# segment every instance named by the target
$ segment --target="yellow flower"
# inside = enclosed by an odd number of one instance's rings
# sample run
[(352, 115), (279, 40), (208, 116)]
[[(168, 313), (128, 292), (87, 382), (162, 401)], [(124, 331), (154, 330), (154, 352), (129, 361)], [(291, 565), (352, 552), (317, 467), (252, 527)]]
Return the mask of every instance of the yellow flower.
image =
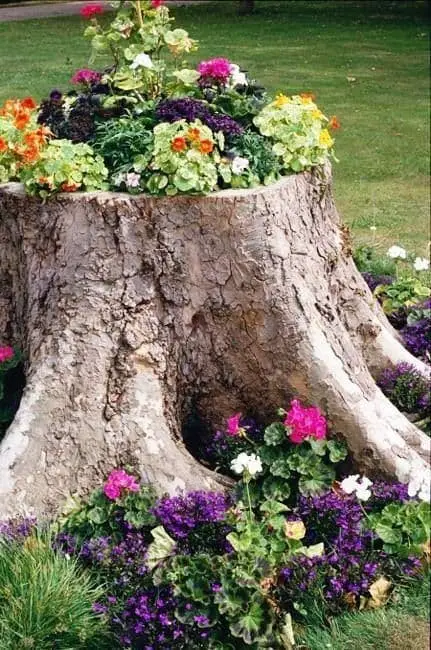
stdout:
[(309, 104), (313, 102), (313, 98), (309, 96), (301, 96), (300, 100), (302, 104)]
[(328, 148), (332, 146), (334, 141), (330, 135), (329, 130), (325, 129), (321, 131), (319, 138), (319, 145)]
[(314, 109), (311, 114), (314, 119), (321, 119), (323, 116), (322, 112), (318, 109)]
[(282, 107), (291, 101), (290, 98), (283, 94), (278, 94), (275, 101), (274, 100), (273, 104), (275, 107), (280, 108)]

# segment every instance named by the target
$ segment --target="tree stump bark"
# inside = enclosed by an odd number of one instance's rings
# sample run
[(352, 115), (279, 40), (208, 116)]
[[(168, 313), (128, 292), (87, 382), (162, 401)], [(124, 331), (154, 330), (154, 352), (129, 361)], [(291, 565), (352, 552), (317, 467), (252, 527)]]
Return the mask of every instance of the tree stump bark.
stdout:
[(0, 186), (0, 337), (19, 342), (27, 358), (27, 383), (18, 413), (0, 445), (0, 516), (25, 509), (38, 513), (54, 511), (71, 493), (84, 494), (100, 482), (112, 468), (129, 465), (161, 492), (183, 489), (220, 489), (225, 480), (202, 466), (185, 448), (181, 427), (192, 411), (217, 425), (233, 412), (251, 410), (269, 418), (294, 396), (319, 405), (328, 416), (333, 430), (344, 437), (363, 471), (393, 475), (404, 481), (428, 464), (429, 440), (384, 397), (372, 378), (387, 365), (406, 360), (425, 372), (427, 368), (404, 349), (354, 265), (331, 195), (330, 168), (287, 177), (270, 187), (251, 190), (224, 191), (205, 197), (160, 198), (107, 193), (61, 195), (45, 204), (26, 196), (18, 183)]

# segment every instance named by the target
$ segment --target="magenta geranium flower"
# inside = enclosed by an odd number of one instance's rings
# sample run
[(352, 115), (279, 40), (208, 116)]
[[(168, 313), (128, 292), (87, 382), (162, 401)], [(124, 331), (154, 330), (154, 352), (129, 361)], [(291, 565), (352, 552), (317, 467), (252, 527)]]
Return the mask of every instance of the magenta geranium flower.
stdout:
[(327, 423), (325, 418), (320, 411), (318, 407), (305, 407), (297, 400), (292, 400), (291, 407), (286, 416), (284, 421), (284, 425), (290, 428), (289, 438), (292, 443), (297, 444), (301, 444), (306, 438), (310, 437), (316, 439), (324, 439), (326, 436)]
[(231, 63), (226, 58), (216, 58), (205, 61), (203, 61), (198, 65), (197, 70), (200, 73), (202, 81), (226, 84), (231, 74)]
[(111, 500), (116, 500), (121, 496), (123, 489), (132, 492), (138, 492), (140, 488), (138, 483), (134, 477), (128, 474), (123, 470), (114, 470), (109, 475), (104, 487), (104, 495)]
[(80, 13), (81, 16), (86, 19), (90, 19), (94, 16), (99, 14), (103, 14), (103, 5), (100, 3), (90, 3), (81, 8)]
[(241, 430), (240, 423), (240, 421), (242, 416), (241, 413), (237, 413), (227, 419), (227, 435), (233, 437), (238, 436)]
[(94, 70), (84, 68), (77, 70), (71, 79), (72, 84), (78, 84), (91, 85), (97, 83), (101, 80), (101, 73)]
[(14, 349), (10, 346), (0, 346), (0, 363), (8, 361), (14, 356)]

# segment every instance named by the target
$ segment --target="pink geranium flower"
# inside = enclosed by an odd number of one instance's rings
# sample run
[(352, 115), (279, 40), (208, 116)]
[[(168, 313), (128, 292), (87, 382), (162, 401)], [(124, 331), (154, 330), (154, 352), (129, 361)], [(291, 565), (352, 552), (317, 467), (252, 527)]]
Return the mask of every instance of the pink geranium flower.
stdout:
[(90, 3), (92, 4), (88, 4), (81, 8), (80, 13), (81, 16), (86, 19), (90, 19), (94, 16), (99, 14), (103, 14), (103, 5), (100, 3)]
[(111, 500), (116, 500), (121, 496), (123, 489), (132, 492), (138, 492), (140, 488), (139, 485), (134, 477), (128, 474), (123, 470), (114, 470), (109, 475), (104, 487), (104, 495)]
[(203, 61), (198, 65), (197, 71), (200, 73), (202, 81), (226, 84), (231, 74), (231, 63), (226, 58), (217, 58)]
[(234, 437), (240, 434), (241, 430), (240, 424), (240, 420), (242, 416), (241, 413), (237, 413), (227, 419), (227, 435), (233, 437)]
[(71, 79), (72, 84), (80, 84), (91, 85), (99, 82), (102, 76), (99, 72), (89, 69), (83, 69), (77, 70)]
[(284, 422), (285, 426), (290, 428), (289, 438), (292, 443), (297, 444), (301, 444), (306, 438), (310, 437), (318, 440), (326, 437), (327, 422), (325, 418), (320, 411), (318, 407), (305, 407), (297, 400), (292, 400), (290, 409), (286, 415)]
[(161, 7), (164, 1), (165, 0), (151, 0), (151, 4), (152, 8), (157, 9)]
[(0, 346), (0, 363), (8, 361), (14, 356), (14, 349), (10, 346)]

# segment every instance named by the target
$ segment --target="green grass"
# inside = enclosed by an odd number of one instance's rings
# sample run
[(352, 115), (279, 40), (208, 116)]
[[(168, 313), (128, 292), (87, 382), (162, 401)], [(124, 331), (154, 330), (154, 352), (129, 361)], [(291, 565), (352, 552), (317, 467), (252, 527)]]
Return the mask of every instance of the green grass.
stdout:
[(329, 629), (316, 625), (306, 628), (302, 637), (298, 642), (297, 650), (429, 650), (429, 607), (430, 597), (429, 580), (424, 578), (424, 581), (413, 586), (398, 596), (398, 602), (376, 610), (358, 613), (345, 614), (334, 619)]
[[(319, 104), (328, 115), (337, 114), (343, 127), (336, 135), (336, 151), (340, 161), (335, 170), (335, 193), (338, 207), (344, 220), (352, 225), (357, 241), (369, 240), (371, 226), (377, 226), (376, 240), (383, 250), (390, 244), (399, 243), (418, 253), (425, 254), (428, 235), (428, 141), (428, 45), (425, 1), (311, 0), (258, 0), (255, 15), (238, 17), (237, 2), (228, 0), (209, 5), (179, 8), (174, 11), (179, 23), (200, 40), (200, 51), (194, 55), (195, 60), (211, 56), (225, 55), (245, 67), (272, 92), (283, 90), (289, 93), (311, 90), (317, 94)], [(87, 63), (88, 43), (81, 38), (82, 22), (79, 17), (0, 24), (0, 99), (31, 94), (41, 99), (53, 87), (65, 88), (73, 70)]]
[(115, 646), (109, 635), (104, 621), (92, 611), (92, 604), (103, 596), (103, 590), (93, 584), (88, 574), (81, 569), (76, 559), (68, 559), (52, 550), (49, 537), (45, 535), (33, 535), (22, 545), (0, 539), (0, 637), (2, 650), (97, 650), (112, 650)]

